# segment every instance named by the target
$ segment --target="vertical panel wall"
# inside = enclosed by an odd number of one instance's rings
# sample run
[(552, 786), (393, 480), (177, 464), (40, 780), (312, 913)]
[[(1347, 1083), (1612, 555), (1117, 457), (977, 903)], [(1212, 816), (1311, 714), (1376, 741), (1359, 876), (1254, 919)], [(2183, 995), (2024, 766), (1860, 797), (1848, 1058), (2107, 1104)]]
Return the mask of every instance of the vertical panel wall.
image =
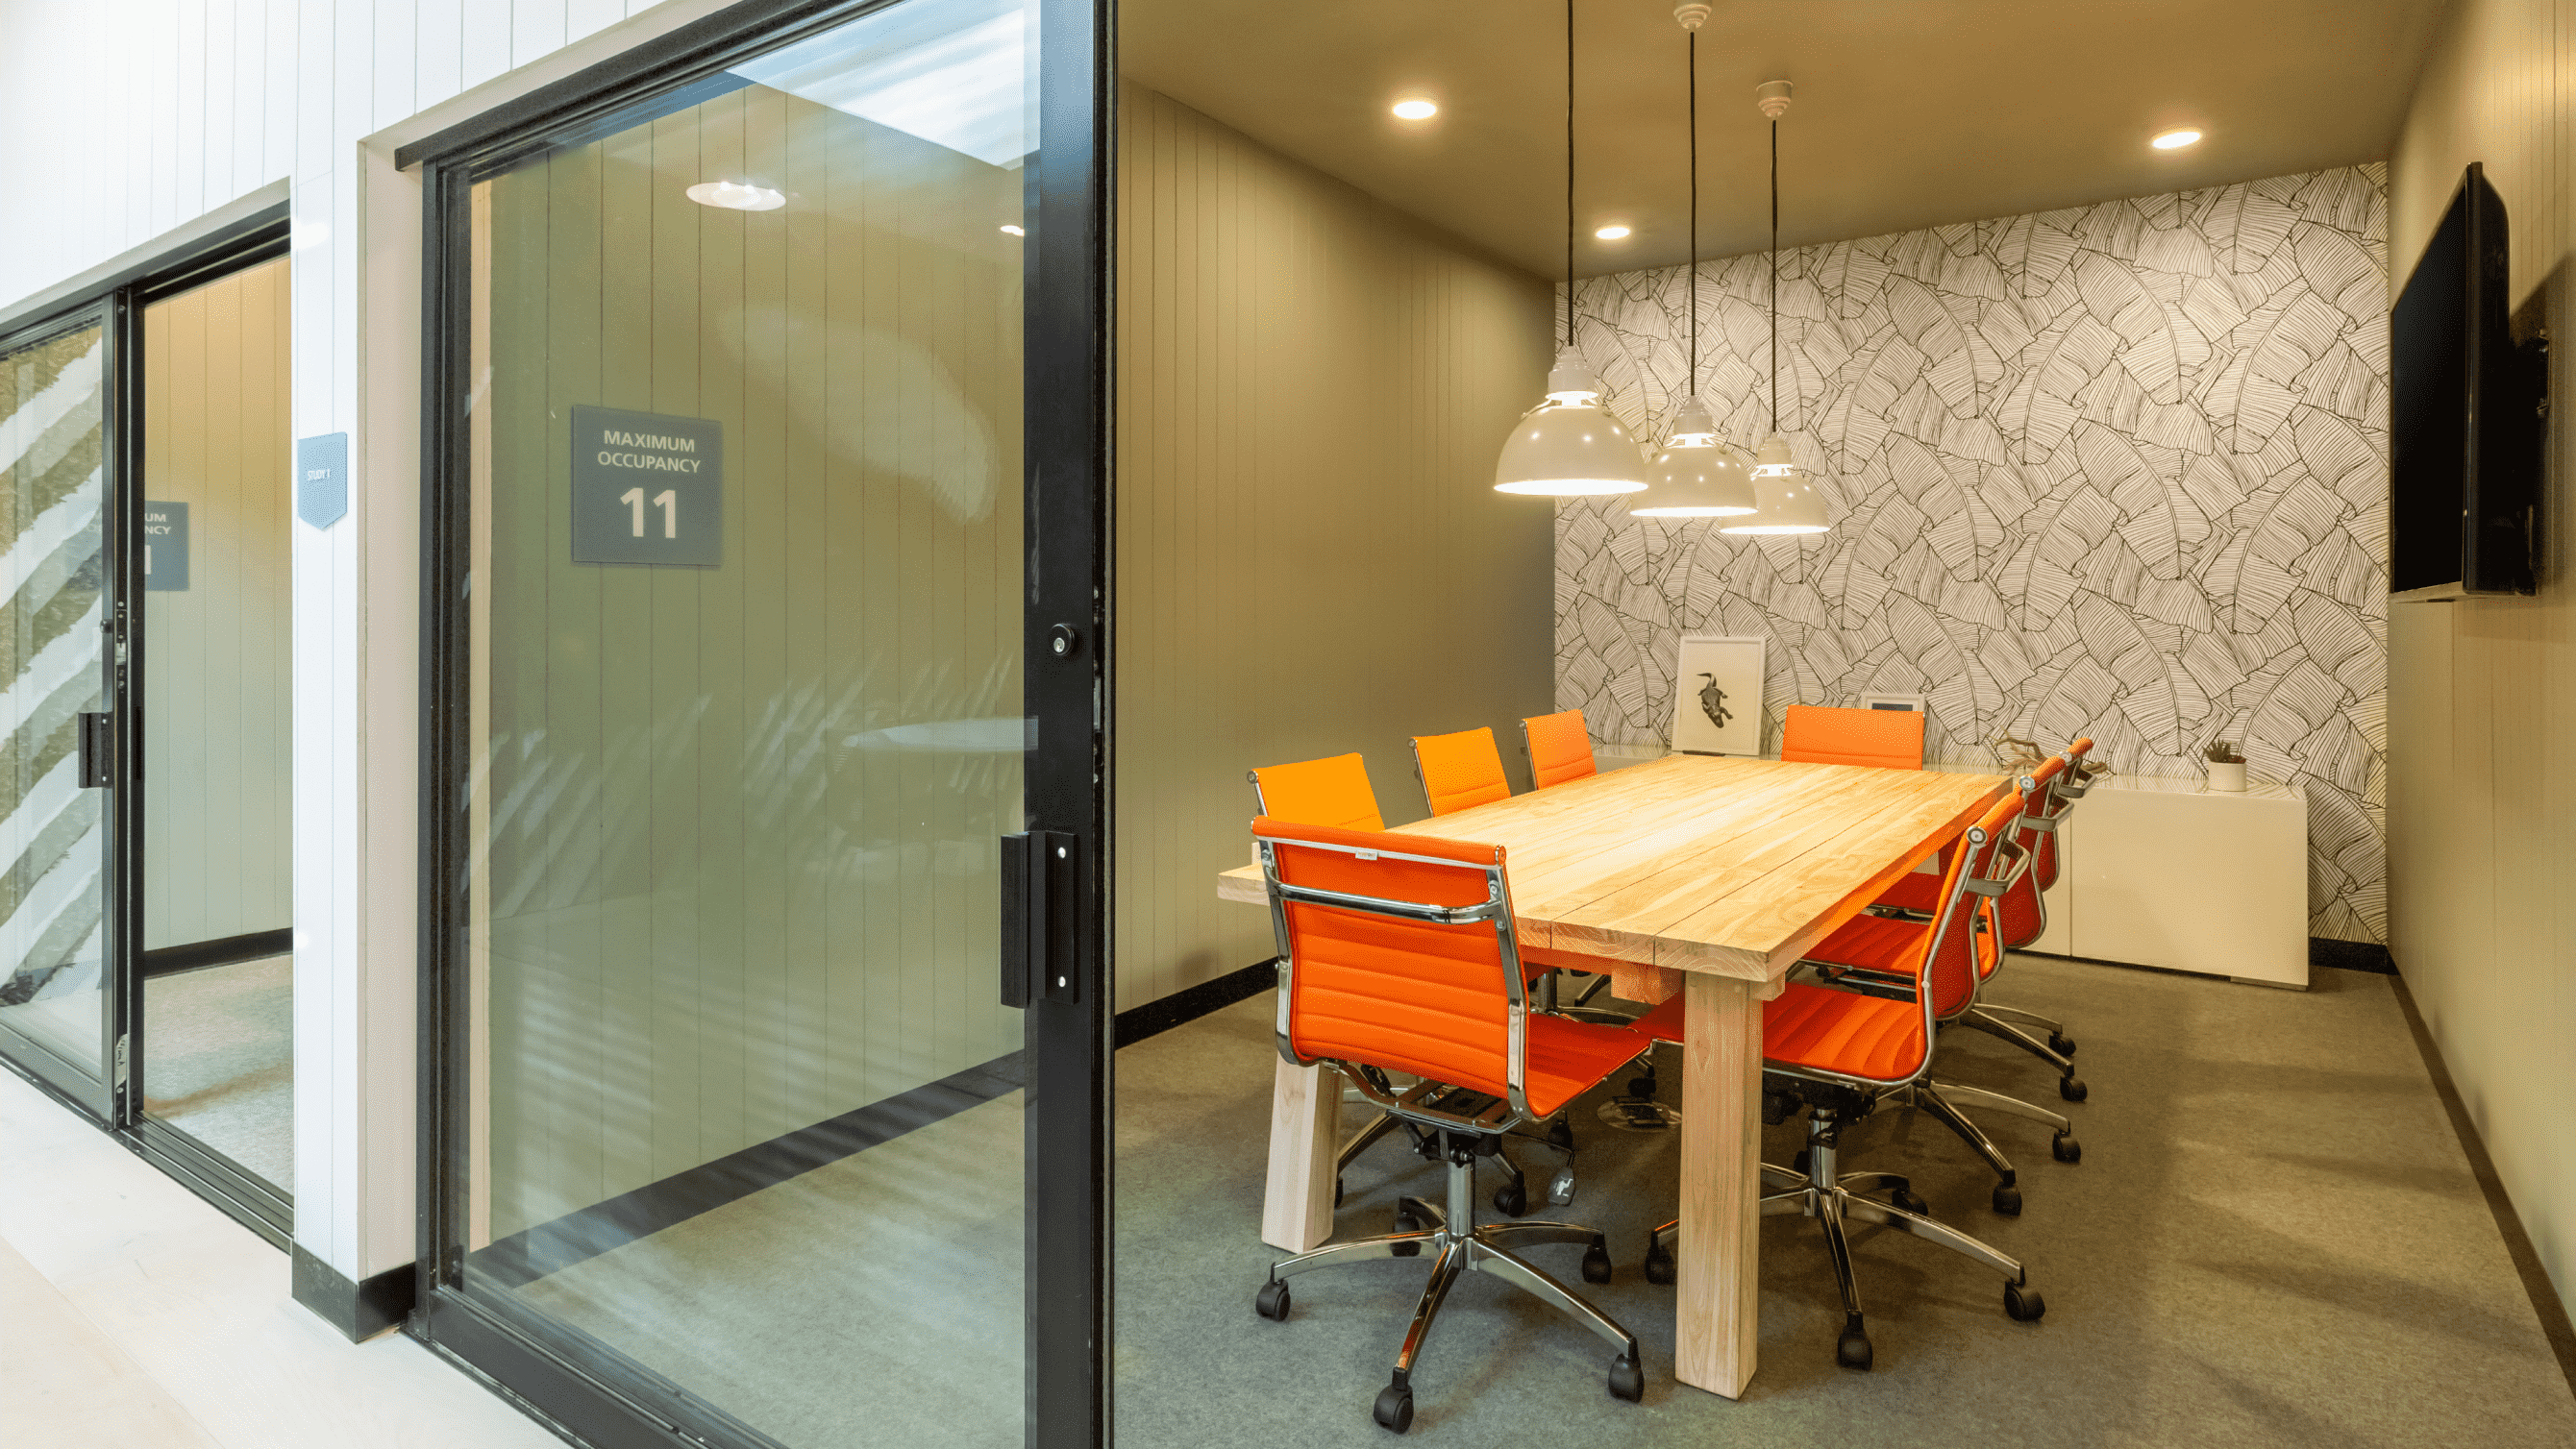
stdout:
[(1250, 767), (1360, 750), (1391, 824), (1427, 814), (1405, 744), (1408, 736), (1493, 726), (1519, 789), (1528, 786), (1515, 720), (1550, 710), (1550, 503), (1491, 491), (1495, 454), (1516, 416), (1537, 400), (1551, 355), (1551, 288), (1145, 87), (1124, 87), (1120, 131), (1117, 956), (1122, 1009), (1268, 958), (1271, 930), (1262, 912), (1215, 900), (1213, 875), (1249, 859)]
[(2481, 162), (2508, 209), (2516, 331), (2544, 326), (2553, 340), (2550, 472), (2542, 509), (2548, 540), (2538, 596), (2391, 606), (2390, 859), (2392, 951), (2561, 1298), (2576, 1297), (2576, 1126), (2565, 1097), (2576, 1067), (2576, 699), (2576, 329), (2576, 0), (2459, 0), (2448, 15), (2402, 131), (2391, 168), (2391, 294), (2403, 286), (2469, 162)]
[(147, 513), (145, 546), (152, 551), (142, 605), (146, 651), (144, 948), (157, 949), (291, 926), (290, 526), (288, 263), (280, 259), (146, 308), (144, 493)]

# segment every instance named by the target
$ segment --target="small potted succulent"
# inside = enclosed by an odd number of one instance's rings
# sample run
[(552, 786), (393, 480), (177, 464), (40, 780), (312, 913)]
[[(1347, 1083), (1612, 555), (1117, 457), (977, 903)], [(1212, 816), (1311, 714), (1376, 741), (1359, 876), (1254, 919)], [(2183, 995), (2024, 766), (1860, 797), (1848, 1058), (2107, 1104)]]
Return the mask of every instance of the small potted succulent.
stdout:
[(2231, 743), (2222, 739), (2212, 741), (2204, 750), (2207, 774), (2206, 789), (2212, 792), (2242, 793), (2246, 788), (2246, 760)]

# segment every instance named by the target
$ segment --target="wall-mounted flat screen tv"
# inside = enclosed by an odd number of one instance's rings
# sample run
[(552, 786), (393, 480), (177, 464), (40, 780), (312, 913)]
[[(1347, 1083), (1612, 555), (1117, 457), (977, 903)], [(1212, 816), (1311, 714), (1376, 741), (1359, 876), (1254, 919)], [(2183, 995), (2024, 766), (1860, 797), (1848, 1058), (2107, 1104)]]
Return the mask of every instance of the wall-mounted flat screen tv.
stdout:
[(2471, 164), (2392, 310), (2390, 589), (2395, 600), (2428, 600), (2533, 592), (2539, 547), (2544, 370), (2538, 345), (2517, 350), (2511, 335), (2506, 211), (2479, 164)]

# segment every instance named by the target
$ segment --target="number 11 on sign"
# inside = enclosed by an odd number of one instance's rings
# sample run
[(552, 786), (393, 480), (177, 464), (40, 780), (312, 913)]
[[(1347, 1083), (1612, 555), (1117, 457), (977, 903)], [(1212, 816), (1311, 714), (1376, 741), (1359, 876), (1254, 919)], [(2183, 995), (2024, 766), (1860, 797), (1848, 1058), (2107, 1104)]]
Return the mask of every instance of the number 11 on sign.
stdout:
[(676, 491), (668, 489), (648, 499), (640, 487), (634, 487), (619, 496), (619, 501), (630, 506), (633, 537), (645, 537), (647, 502), (663, 511), (662, 537), (676, 540)]

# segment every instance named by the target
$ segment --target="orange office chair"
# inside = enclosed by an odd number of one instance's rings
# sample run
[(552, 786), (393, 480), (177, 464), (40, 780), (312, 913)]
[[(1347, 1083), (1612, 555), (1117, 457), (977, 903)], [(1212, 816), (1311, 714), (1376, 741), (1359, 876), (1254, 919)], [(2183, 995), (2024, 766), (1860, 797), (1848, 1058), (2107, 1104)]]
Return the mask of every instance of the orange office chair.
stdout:
[(1247, 775), (1256, 792), (1257, 812), (1284, 820), (1372, 831), (1385, 829), (1361, 754), (1351, 753), (1333, 757), (1254, 769)]
[[(1434, 1255), (1430, 1276), (1374, 1413), (1379, 1425), (1403, 1433), (1413, 1420), (1412, 1371), (1431, 1323), (1462, 1272), (1485, 1272), (1534, 1296), (1617, 1347), (1607, 1378), (1611, 1394), (1635, 1402), (1644, 1390), (1638, 1343), (1623, 1327), (1515, 1251), (1516, 1246), (1584, 1243), (1584, 1280), (1607, 1283), (1612, 1272), (1604, 1235), (1590, 1228), (1554, 1222), (1476, 1223), (1473, 1165), (1515, 1127), (1547, 1121), (1651, 1045), (1632, 1031), (1542, 1015), (1531, 1010), (1518, 951), (1503, 847), (1402, 835), (1292, 825), (1265, 817), (1254, 823), (1279, 951), (1276, 1039), (1283, 1060), (1337, 1070), (1380, 1107), (1439, 1135), (1449, 1166), (1446, 1205), (1401, 1198), (1391, 1232), (1327, 1246), (1276, 1262), (1255, 1300), (1257, 1313), (1276, 1322), (1291, 1313), (1288, 1277), (1339, 1261)], [(1419, 1083), (1398, 1095), (1381, 1087), (1389, 1072), (1412, 1074)]]
[[(2050, 759), (2019, 781), (2023, 813), (2008, 827), (2007, 838), (2021, 863), (2007, 890), (1992, 900), (1993, 948), (1979, 955), (1980, 990), (1999, 968), (2005, 952), (2028, 945), (2045, 931), (2045, 910), (2036, 881), (2036, 864), (2054, 788), (2065, 767), (2062, 759)], [(1997, 1213), (2017, 1216), (2023, 1205), (2014, 1164), (1962, 1110), (1973, 1106), (2035, 1121), (2052, 1128), (2051, 1155), (2062, 1163), (2080, 1162), (2082, 1148), (2065, 1116), (2016, 1098), (1955, 1083), (1928, 1080), (1911, 1089), (1906, 1104), (1932, 1113), (1984, 1160), (1997, 1177), (1991, 1204)], [(1938, 911), (1942, 877), (1917, 872), (1881, 897), (1880, 908), (1895, 904), (1926, 919)], [(1869, 990), (1868, 982), (1890, 980), (1890, 973), (1863, 966), (1823, 968), (1826, 978), (1847, 978)], [(1982, 1028), (1980, 1014), (1991, 1009), (1980, 1001), (1958, 1015), (1958, 1023)], [(2061, 1092), (2080, 1101), (2084, 1083), (2061, 1077)]]
[(1575, 710), (1521, 720), (1526, 753), (1531, 763), (1534, 788), (1544, 788), (1598, 773), (1583, 712)]
[[(2049, 777), (2049, 793), (2026, 818), (2024, 844), (2032, 856), (2028, 888), (1997, 904), (2005, 910), (2003, 940), (2007, 949), (2018, 949), (2036, 940), (2045, 928), (2044, 894), (2056, 881), (2059, 868), (2058, 834), (2077, 800), (2089, 790), (2095, 773), (2083, 763), (2095, 743), (2083, 736), (2033, 773)], [(2059, 1070), (2060, 1097), (2075, 1102), (2087, 1100), (2088, 1086), (2073, 1074), (2074, 1040), (2065, 1035), (2062, 1022), (2024, 1009), (1981, 1003), (1960, 1024), (2010, 1042)], [(2048, 1033), (2044, 1040), (2032, 1028)]]
[[(1894, 996), (1791, 981), (1764, 1009), (1764, 1118), (1776, 1122), (1803, 1106), (1809, 1116), (1804, 1173), (1764, 1164), (1764, 1215), (1803, 1214), (1821, 1222), (1847, 1315), (1836, 1356), (1845, 1367), (1867, 1369), (1874, 1360), (1853, 1275), (1846, 1222), (1874, 1224), (1937, 1243), (2006, 1275), (2004, 1309), (2016, 1320), (2037, 1320), (2046, 1308), (2019, 1261), (1925, 1215), (1925, 1205), (1899, 1173), (1837, 1173), (1838, 1134), (1891, 1095), (1918, 1088), (1929, 1079), (1936, 1028), (1973, 1005), (1990, 929), (1988, 903), (2009, 889), (2029, 861), (2005, 836), (2025, 804), (2018, 794), (2007, 796), (1966, 832), (1943, 879), (1941, 909), (1929, 924), (1862, 914), (1831, 934), (1807, 959), (1815, 964), (1904, 975), (1909, 988)], [(1644, 1272), (1651, 1282), (1671, 1283), (1678, 1269), (1666, 1240), (1676, 1225), (1669, 1223), (1651, 1232)], [(1637, 1029), (1665, 1041), (1681, 1039), (1682, 1011), (1677, 997), (1640, 1021)], [(1891, 1194), (1886, 1204), (1863, 1195), (1881, 1189)]]
[(1782, 761), (1789, 762), (1859, 765), (1903, 769), (1922, 769), (1925, 715), (1915, 710), (1878, 710), (1791, 705), (1787, 710), (1782, 736)]
[[(1247, 774), (1256, 794), (1257, 813), (1283, 822), (1370, 831), (1384, 830), (1361, 754), (1352, 753), (1328, 758), (1257, 768)], [(1414, 1152), (1430, 1161), (1441, 1160), (1437, 1137), (1408, 1126), (1392, 1114), (1382, 1112), (1342, 1144), (1337, 1155), (1334, 1201), (1338, 1208), (1345, 1194), (1344, 1172), (1361, 1154), (1402, 1126), (1411, 1135)], [(1530, 1192), (1522, 1169), (1509, 1153), (1498, 1149), (1493, 1156), (1507, 1175), (1492, 1199), (1498, 1209), (1515, 1217), (1528, 1210)], [(1574, 1192), (1571, 1132), (1561, 1131), (1543, 1144), (1568, 1154), (1567, 1164), (1550, 1179), (1549, 1195), (1555, 1202), (1570, 1202)], [(1379, 1087), (1393, 1091), (1392, 1083), (1381, 1081)], [(1553, 995), (1552, 980), (1545, 993)]]
[(1484, 726), (1473, 730), (1411, 739), (1418, 774), (1432, 815), (1439, 816), (1510, 797), (1510, 792), (1492, 730)]

